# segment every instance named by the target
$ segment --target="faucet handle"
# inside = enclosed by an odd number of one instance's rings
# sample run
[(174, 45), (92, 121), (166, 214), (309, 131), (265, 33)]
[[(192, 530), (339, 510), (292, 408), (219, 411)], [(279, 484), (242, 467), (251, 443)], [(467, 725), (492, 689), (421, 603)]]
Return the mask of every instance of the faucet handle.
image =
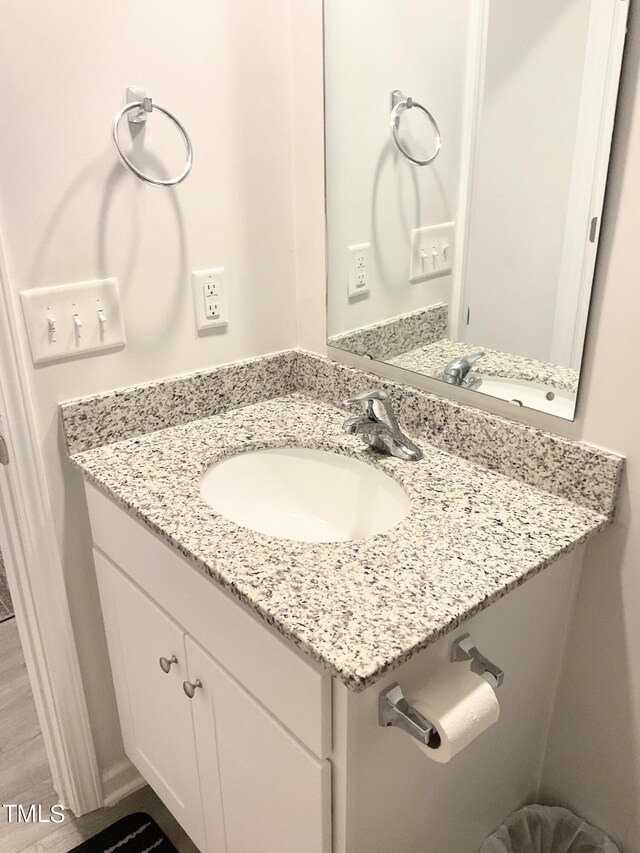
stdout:
[(363, 402), (365, 414), (371, 420), (380, 420), (375, 411), (374, 406), (375, 402), (379, 403), (383, 410), (389, 426), (395, 435), (400, 434), (400, 428), (389, 396), (383, 389), (369, 389), (355, 394), (344, 402), (346, 406), (356, 405)]
[[(352, 406), (362, 403), (364, 407), (364, 413), (357, 417), (349, 419), (343, 425), (343, 430), (351, 434), (360, 434), (371, 447), (388, 452), (393, 455), (406, 460), (419, 461), (423, 456), (423, 451), (406, 436), (401, 431), (393, 409), (391, 400), (387, 393), (381, 389), (371, 389), (358, 392), (345, 401), (345, 406)], [(376, 402), (383, 408), (384, 418), (379, 417), (373, 407)]]
[(487, 354), (483, 351), (479, 351), (470, 355), (465, 356), (463, 360), (471, 367), (480, 359), (482, 358)]
[(443, 373), (443, 378), (453, 384), (461, 385), (475, 363), (486, 354), (483, 350), (478, 352), (464, 356), (460, 356), (454, 359), (445, 366)]
[(382, 402), (388, 401), (389, 399), (388, 395), (382, 389), (371, 389), (356, 393), (346, 400), (344, 404), (346, 406), (356, 405), (361, 402), (366, 403), (372, 402), (375, 400)]
[(467, 374), (478, 360), (485, 356), (485, 351), (480, 351), (475, 353), (459, 357), (455, 359), (447, 365), (447, 370), (458, 370), (462, 378)]

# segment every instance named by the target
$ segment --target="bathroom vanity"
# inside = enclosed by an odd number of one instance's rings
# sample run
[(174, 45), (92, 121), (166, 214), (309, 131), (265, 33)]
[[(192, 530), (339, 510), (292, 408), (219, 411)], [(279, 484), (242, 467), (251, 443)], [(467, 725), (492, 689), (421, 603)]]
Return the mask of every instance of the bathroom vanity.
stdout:
[[(611, 521), (622, 464), (621, 458), (296, 350), (64, 404), (61, 413), (71, 461), (84, 475), (105, 628), (126, 754), (202, 850), (208, 853), (415, 853), (427, 849), (469, 853), (507, 813), (536, 795), (544, 742), (579, 563), (579, 545)], [(282, 447), (327, 451), (377, 469), (407, 495), (407, 513), (389, 529), (339, 541), (294, 541), (239, 525), (215, 511), (201, 491), (202, 473), (226, 458)], [(450, 657), (452, 643), (466, 632), (505, 673), (499, 721), (447, 764), (432, 762), (405, 731), (379, 725), (380, 695), (397, 681), (408, 698)], [(338, 403), (356, 391), (382, 387), (391, 397), (401, 424), (425, 452), (417, 463), (381, 455), (341, 429), (347, 413)]]

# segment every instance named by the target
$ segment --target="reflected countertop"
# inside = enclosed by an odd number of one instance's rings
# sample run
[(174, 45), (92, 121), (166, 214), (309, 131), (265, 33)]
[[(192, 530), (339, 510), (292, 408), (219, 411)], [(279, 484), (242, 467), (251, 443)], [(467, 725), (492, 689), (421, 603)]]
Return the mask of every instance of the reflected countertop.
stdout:
[(397, 355), (389, 359), (389, 364), (436, 378), (441, 378), (443, 370), (448, 363), (458, 357), (482, 351), (486, 354), (474, 364), (473, 370), (476, 374), (540, 383), (561, 390), (576, 394), (579, 380), (579, 372), (572, 368), (541, 361), (447, 338), (439, 340)]

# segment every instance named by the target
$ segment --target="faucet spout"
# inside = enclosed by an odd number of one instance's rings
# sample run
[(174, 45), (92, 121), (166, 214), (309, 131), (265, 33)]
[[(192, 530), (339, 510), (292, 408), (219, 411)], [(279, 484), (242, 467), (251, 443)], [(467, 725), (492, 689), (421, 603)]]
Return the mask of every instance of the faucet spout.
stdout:
[(357, 435), (362, 433), (363, 427), (368, 418), (359, 417), (356, 417), (345, 420), (342, 427), (344, 432), (350, 435)]

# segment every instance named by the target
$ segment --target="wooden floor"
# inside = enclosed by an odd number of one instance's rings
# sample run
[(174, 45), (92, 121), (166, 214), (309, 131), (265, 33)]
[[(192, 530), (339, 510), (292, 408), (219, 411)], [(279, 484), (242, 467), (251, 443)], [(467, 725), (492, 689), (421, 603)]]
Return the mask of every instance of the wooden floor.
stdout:
[(67, 853), (84, 840), (89, 838), (121, 817), (136, 811), (146, 812), (154, 818), (181, 853), (199, 853), (195, 847), (148, 786), (110, 809), (103, 809), (77, 819), (68, 811), (62, 824), (8, 823), (8, 811), (2, 804), (17, 803), (27, 806), (41, 803), (43, 817), (48, 816), (50, 806), (59, 803), (53, 788), (14, 618), (0, 624), (0, 853)]

